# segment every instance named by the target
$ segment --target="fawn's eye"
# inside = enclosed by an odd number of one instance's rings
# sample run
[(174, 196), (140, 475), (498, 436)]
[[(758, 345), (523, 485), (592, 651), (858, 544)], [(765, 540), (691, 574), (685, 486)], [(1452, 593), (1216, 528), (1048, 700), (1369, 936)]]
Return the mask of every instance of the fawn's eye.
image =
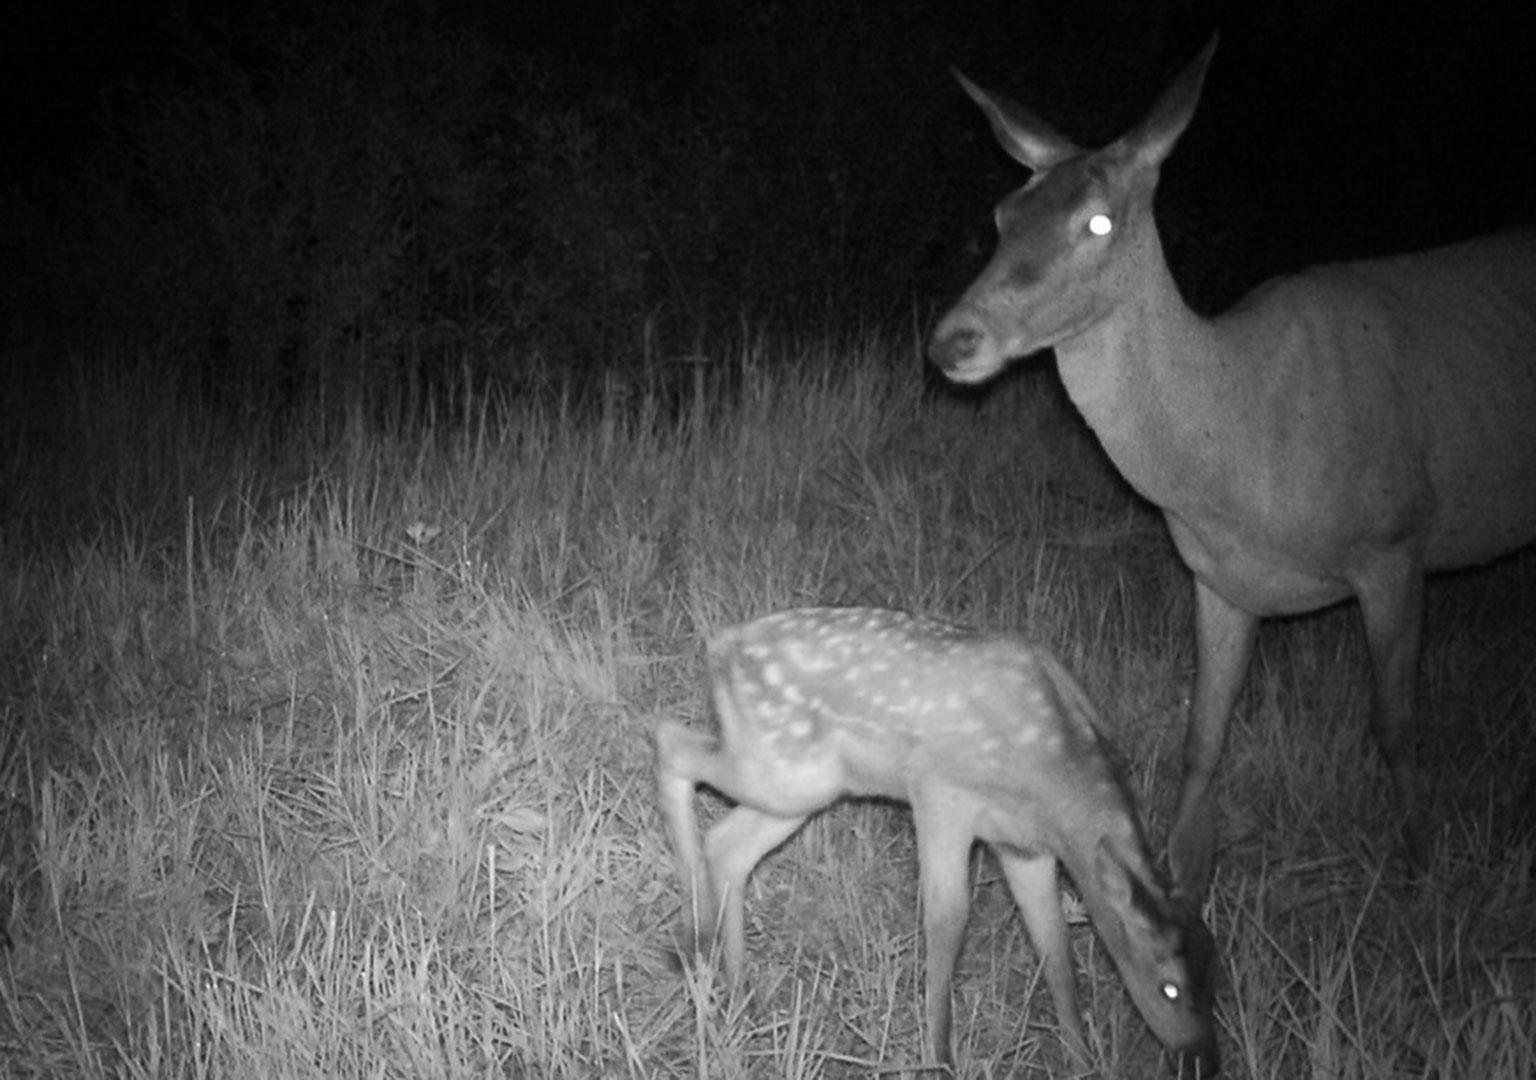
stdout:
[(1089, 218), (1088, 229), (1093, 235), (1102, 237), (1108, 235), (1113, 229), (1113, 220), (1105, 213), (1096, 213)]

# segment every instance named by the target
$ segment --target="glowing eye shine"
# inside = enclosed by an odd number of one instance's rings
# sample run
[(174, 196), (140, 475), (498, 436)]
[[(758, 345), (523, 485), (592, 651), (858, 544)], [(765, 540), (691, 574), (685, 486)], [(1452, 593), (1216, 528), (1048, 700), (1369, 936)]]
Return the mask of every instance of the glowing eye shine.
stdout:
[(1099, 213), (1091, 216), (1088, 223), (1089, 231), (1096, 236), (1106, 236), (1113, 230), (1113, 223), (1107, 214)]
[(1170, 1002), (1178, 1002), (1182, 996), (1180, 987), (1176, 983), (1168, 982), (1164, 982), (1160, 989), (1165, 999)]

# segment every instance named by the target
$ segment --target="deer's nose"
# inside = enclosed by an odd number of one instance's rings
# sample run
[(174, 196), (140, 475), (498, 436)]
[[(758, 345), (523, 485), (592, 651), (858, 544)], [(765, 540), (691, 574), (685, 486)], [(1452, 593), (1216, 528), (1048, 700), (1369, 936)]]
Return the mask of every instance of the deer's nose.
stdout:
[(982, 331), (957, 319), (953, 326), (947, 318), (935, 332), (929, 344), (928, 353), (932, 362), (942, 370), (948, 371), (973, 358), (979, 348), (983, 338)]

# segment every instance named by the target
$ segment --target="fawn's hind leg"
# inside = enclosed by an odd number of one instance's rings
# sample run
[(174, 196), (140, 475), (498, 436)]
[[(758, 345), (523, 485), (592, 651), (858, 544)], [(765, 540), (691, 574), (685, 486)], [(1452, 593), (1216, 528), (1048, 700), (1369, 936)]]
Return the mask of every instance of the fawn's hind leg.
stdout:
[[(806, 820), (805, 816), (785, 818), (767, 814), (742, 804), (712, 827), (705, 841), (705, 858), (713, 894), (722, 907), (720, 930), (724, 939), (724, 959), (727, 976), (733, 987), (740, 985), (744, 966), (744, 890), (749, 875), (762, 858), (789, 838)], [(700, 949), (707, 950), (710, 946), (715, 926), (699, 927)]]

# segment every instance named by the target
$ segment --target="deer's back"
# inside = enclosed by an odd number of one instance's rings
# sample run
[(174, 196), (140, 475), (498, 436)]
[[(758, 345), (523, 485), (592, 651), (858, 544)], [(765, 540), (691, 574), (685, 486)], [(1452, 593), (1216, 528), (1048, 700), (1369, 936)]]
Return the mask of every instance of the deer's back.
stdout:
[(1536, 537), (1536, 231), (1514, 231), (1402, 256), (1320, 266), (1260, 289), (1234, 322), (1250, 318), (1255, 339), (1296, 341), (1300, 351), (1283, 359), (1283, 367), (1297, 374), (1297, 384), (1326, 385), (1336, 419), (1331, 430), (1334, 439), (1354, 438), (1398, 474), (1411, 469), (1428, 536), (1427, 561), (1431, 569), (1466, 565), (1497, 557)]
[(1430, 567), (1454, 567), (1493, 558), (1536, 538), (1536, 232), (1524, 231), (1494, 236), (1379, 262), (1382, 279), (1402, 297), (1403, 334), (1398, 376), (1421, 402), (1426, 434), (1424, 452), (1436, 499), (1428, 556)]

